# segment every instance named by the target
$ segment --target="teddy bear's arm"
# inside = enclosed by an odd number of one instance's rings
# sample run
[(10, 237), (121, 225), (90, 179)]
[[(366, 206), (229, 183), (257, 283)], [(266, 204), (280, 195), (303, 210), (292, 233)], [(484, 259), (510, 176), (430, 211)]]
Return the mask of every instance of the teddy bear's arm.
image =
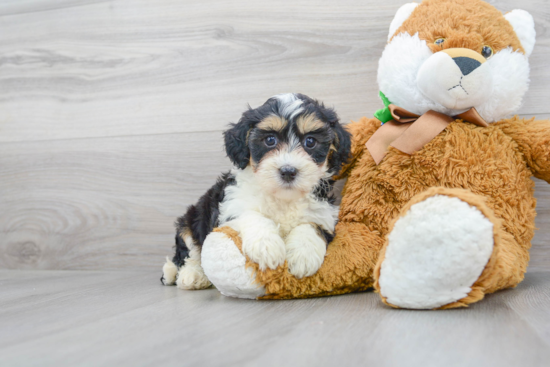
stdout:
[(345, 178), (354, 166), (356, 161), (361, 157), (365, 149), (365, 144), (375, 131), (379, 128), (381, 124), (379, 120), (375, 118), (362, 117), (358, 122), (352, 121), (350, 124), (346, 125), (346, 129), (352, 134), (351, 143), (351, 151), (349, 160), (343, 167), (339, 174), (334, 178), (337, 180)]
[(529, 120), (514, 117), (514, 118), (506, 120), (497, 125), (518, 144), (519, 149), (523, 154), (527, 164), (534, 176), (545, 181), (550, 183), (550, 120), (535, 120), (534, 118)]

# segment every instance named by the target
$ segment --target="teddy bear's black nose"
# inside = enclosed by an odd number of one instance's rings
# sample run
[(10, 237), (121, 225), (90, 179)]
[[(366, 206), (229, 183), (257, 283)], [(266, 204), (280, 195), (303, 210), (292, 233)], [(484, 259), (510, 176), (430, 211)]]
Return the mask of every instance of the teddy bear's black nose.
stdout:
[(463, 75), (465, 76), (469, 74), (479, 67), (482, 64), (480, 62), (474, 59), (467, 57), (455, 57), (453, 59), (457, 65), (460, 69)]
[(293, 181), (296, 177), (297, 173), (297, 169), (295, 167), (289, 166), (284, 166), (279, 169), (279, 170), (281, 177), (284, 181), (288, 183)]

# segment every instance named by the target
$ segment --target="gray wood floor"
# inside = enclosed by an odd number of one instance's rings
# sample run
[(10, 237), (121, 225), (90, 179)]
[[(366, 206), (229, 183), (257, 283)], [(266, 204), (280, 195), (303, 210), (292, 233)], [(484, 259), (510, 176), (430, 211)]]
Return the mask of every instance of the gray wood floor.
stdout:
[[(537, 179), (538, 219), (528, 275), (519, 288), (494, 294), (469, 309), (439, 312), (397, 311), (385, 307), (373, 292), (312, 300), (257, 302), (224, 298), (214, 289), (190, 293), (159, 285), (159, 271), (165, 255), (171, 254), (174, 218), (199, 197), (229, 165), (222, 148), (221, 133), (228, 123), (236, 121), (248, 103), (255, 107), (274, 94), (291, 91), (309, 94), (335, 107), (344, 122), (371, 115), (382, 105), (377, 96), (376, 70), (391, 19), (404, 0), (296, 0), (266, 1), (240, 0), (25, 0), (0, 0), (0, 285), (0, 366), (150, 365), (155, 366), (283, 365), (468, 366), (549, 366), (550, 352), (550, 185)], [(520, 7), (533, 13), (537, 28), (537, 44), (531, 58), (532, 84), (519, 115), (550, 119), (550, 1), (492, 0), (502, 12)]]
[(550, 272), (530, 272), (523, 283), (513, 290), (502, 291), (467, 309), (444, 311), (418, 311), (394, 310), (382, 304), (377, 295), (371, 292), (318, 299), (283, 301), (254, 301), (226, 298), (214, 289), (199, 291), (185, 291), (159, 285), (158, 272), (94, 271), (12, 271), (0, 271), (0, 366), (7, 366), (238, 366), (387, 366), (452, 367), (456, 366), (513, 367), (548, 366), (550, 359)]

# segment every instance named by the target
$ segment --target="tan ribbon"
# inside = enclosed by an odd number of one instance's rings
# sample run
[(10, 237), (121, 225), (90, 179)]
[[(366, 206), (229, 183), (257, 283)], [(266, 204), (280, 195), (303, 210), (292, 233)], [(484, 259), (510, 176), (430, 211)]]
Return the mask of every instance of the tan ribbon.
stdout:
[[(420, 149), (434, 138), (450, 124), (455, 118), (431, 110), (420, 116), (390, 103), (388, 107), (394, 119), (387, 122), (375, 132), (367, 142), (366, 146), (373, 158), (376, 164), (379, 164), (387, 153), (388, 146), (391, 146), (407, 154), (412, 154)], [(471, 109), (455, 117), (461, 119), (482, 127), (488, 127), (487, 123), (478, 113), (475, 108)]]

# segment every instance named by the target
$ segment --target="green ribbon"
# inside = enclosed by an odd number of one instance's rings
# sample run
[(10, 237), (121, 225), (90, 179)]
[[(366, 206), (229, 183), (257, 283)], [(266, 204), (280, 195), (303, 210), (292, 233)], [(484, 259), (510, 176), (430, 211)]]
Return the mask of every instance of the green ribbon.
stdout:
[(377, 110), (374, 114), (375, 117), (380, 120), (383, 124), (393, 119), (393, 117), (388, 107), (391, 103), (385, 95), (380, 90), (379, 95), (383, 102), (385, 106), (385, 108)]

